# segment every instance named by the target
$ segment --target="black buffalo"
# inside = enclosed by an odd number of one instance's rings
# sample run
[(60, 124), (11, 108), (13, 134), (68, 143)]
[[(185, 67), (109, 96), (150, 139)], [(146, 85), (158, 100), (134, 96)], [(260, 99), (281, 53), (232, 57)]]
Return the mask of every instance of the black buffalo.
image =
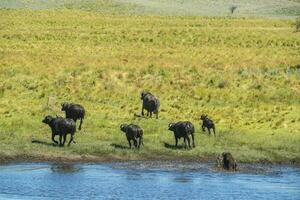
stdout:
[(119, 126), (122, 132), (123, 131), (126, 135), (127, 141), (128, 139), (129, 146), (131, 149), (131, 139), (134, 143), (134, 146), (137, 148), (139, 148), (142, 143), (143, 145), (143, 129), (141, 128), (137, 125), (132, 124), (126, 125), (128, 124), (123, 124)]
[[(70, 145), (72, 141), (75, 143), (74, 140), (74, 135), (76, 131), (76, 124), (74, 120), (72, 119), (65, 118), (59, 117), (54, 117), (47, 115), (42, 121), (43, 123), (48, 124), (51, 129), (52, 133), (52, 141), (57, 144), (59, 143), (55, 140), (55, 136), (58, 135), (59, 135), (59, 142), (60, 146), (64, 146), (66, 139), (67, 134), (70, 134), (71, 136), (68, 145)], [(63, 137), (63, 142), (62, 140)]]
[(147, 115), (148, 117), (150, 113), (150, 117), (152, 117), (152, 113), (156, 114), (156, 118), (158, 118), (158, 111), (160, 106), (160, 102), (158, 98), (149, 92), (142, 92), (141, 95), (141, 100), (143, 100), (142, 108), (142, 112), (141, 113), (143, 117), (144, 115), (144, 109), (148, 110), (147, 111)]
[(191, 122), (187, 121), (181, 121), (174, 123), (170, 123), (169, 126), (169, 130), (174, 132), (175, 140), (176, 144), (175, 142), (176, 148), (178, 144), (178, 138), (179, 140), (182, 136), (184, 138), (185, 148), (187, 148), (187, 144), (188, 142), (188, 146), (191, 148), (189, 135), (191, 135), (193, 144), (193, 147), (195, 147), (194, 137), (194, 133), (195, 131), (194, 126)]
[(81, 130), (81, 125), (82, 127), (83, 120), (85, 116), (85, 111), (84, 107), (78, 104), (68, 103), (63, 103), (62, 106), (61, 110), (64, 111), (65, 111), (66, 117), (67, 118), (73, 119), (76, 122), (79, 118), (80, 120), (79, 130)]
[(223, 152), (222, 155), (220, 155), (217, 159), (217, 166), (222, 168), (226, 170), (236, 171), (237, 169), (237, 165), (236, 160), (235, 160), (230, 152)]
[(202, 129), (205, 133), (205, 129), (206, 127), (209, 133), (210, 135), (211, 133), (210, 129), (212, 129), (215, 137), (216, 133), (215, 132), (215, 125), (213, 121), (206, 116), (208, 115), (201, 115), (200, 118), (201, 121), (202, 119)]

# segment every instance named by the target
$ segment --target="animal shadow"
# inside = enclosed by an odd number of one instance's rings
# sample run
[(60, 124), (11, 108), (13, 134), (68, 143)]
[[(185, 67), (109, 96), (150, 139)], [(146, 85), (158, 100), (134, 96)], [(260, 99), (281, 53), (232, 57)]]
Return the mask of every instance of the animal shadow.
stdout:
[(82, 170), (82, 168), (78, 166), (73, 164), (63, 163), (59, 163), (57, 164), (53, 164), (51, 167), (52, 172), (59, 173), (75, 173)]
[(33, 139), (35, 140), (30, 141), (35, 144), (40, 144), (50, 146), (60, 146), (51, 142), (47, 142), (38, 140)]
[(134, 113), (134, 118), (147, 118), (145, 119), (149, 118), (149, 117), (141, 115), (141, 114)]
[(296, 65), (290, 67), (290, 69), (297, 70), (299, 70), (300, 68), (300, 64), (296, 64)]
[(185, 146), (183, 145), (179, 145), (176, 147), (174, 143), (174, 145), (164, 142), (163, 141), (165, 148), (172, 149), (185, 149)]
[(122, 145), (118, 144), (115, 144), (113, 143), (109, 146), (113, 146), (114, 148), (123, 149), (131, 149), (127, 146)]

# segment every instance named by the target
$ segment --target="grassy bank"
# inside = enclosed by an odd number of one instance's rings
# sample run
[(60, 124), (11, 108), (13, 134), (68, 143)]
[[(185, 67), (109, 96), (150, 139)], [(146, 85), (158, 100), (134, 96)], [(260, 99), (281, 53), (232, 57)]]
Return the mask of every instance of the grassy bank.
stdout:
[[(265, 161), (278, 162), (299, 162), (300, 156), (300, 68), (300, 33), (294, 32), (293, 21), (287, 20), (247, 19), (223, 18), (131, 16), (125, 17), (100, 14), (76, 10), (37, 11), (21, 10), (0, 10), (0, 154), (2, 158), (44, 158), (53, 159), (90, 157), (101, 159), (186, 159), (212, 158), (224, 151), (231, 151), (238, 161), (249, 162)], [(52, 145), (50, 138), (50, 129), (40, 121), (47, 115), (63, 114), (60, 110), (60, 103), (66, 101), (77, 102), (85, 106), (87, 114), (82, 131), (77, 133), (75, 137), (77, 144), (64, 148), (59, 148)], [(167, 130), (168, 123), (176, 120), (191, 120), (196, 126), (196, 148), (188, 151), (173, 148), (174, 140), (172, 133)], [(159, 119), (134, 118), (134, 113), (140, 113), (141, 103), (139, 94), (143, 90), (149, 90), (161, 98), (161, 110)], [(125, 122), (139, 124), (145, 131), (144, 147), (139, 151), (126, 149), (127, 142), (118, 125)], [(199, 117), (204, 112), (215, 120), (217, 128), (217, 138), (210, 137), (200, 130)]]

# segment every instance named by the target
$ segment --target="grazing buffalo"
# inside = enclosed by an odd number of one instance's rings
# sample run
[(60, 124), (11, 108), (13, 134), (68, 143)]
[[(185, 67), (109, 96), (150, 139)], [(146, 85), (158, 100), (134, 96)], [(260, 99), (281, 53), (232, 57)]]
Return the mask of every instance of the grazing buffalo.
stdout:
[(195, 131), (194, 126), (191, 122), (187, 121), (181, 121), (174, 123), (170, 123), (169, 126), (169, 130), (174, 132), (175, 140), (176, 144), (176, 148), (178, 144), (178, 138), (179, 140), (182, 136), (184, 138), (185, 148), (187, 148), (187, 143), (188, 141), (188, 146), (191, 148), (189, 135), (191, 135), (193, 144), (193, 147), (195, 147), (194, 138), (194, 133)]
[[(69, 146), (73, 140), (74, 144), (74, 135), (76, 131), (76, 124), (74, 120), (66, 118), (58, 117), (55, 118), (51, 116), (46, 116), (42, 122), (49, 125), (51, 129), (52, 133), (52, 141), (57, 144), (59, 143), (55, 140), (55, 136), (58, 135), (59, 135), (59, 142), (60, 146), (64, 146), (66, 139), (67, 134), (70, 134), (71, 136), (70, 140), (68, 144)], [(62, 140), (63, 137), (63, 142)]]
[(129, 145), (130, 149), (131, 147), (131, 140), (133, 140), (135, 148), (139, 148), (142, 143), (143, 145), (143, 129), (141, 128), (137, 125), (132, 124), (126, 125), (128, 124), (122, 124), (120, 127), (121, 131), (123, 131), (126, 135)]
[(226, 170), (236, 171), (237, 169), (237, 164), (235, 160), (230, 152), (223, 152), (222, 155), (217, 158), (217, 166), (222, 168)]
[(77, 119), (81, 119), (80, 120), (79, 130), (81, 130), (81, 125), (82, 127), (83, 120), (85, 116), (85, 111), (84, 107), (78, 104), (68, 103), (64, 103), (63, 102), (61, 111), (65, 111), (66, 117), (67, 118), (73, 119), (75, 122), (76, 124)]
[(216, 133), (215, 135), (215, 126), (213, 121), (206, 116), (208, 115), (201, 115), (200, 120), (202, 120), (202, 129), (205, 133), (205, 128), (207, 128), (210, 136), (211, 132), (210, 129), (212, 129), (215, 137)]
[(150, 117), (152, 117), (152, 113), (156, 114), (156, 118), (158, 118), (158, 111), (160, 106), (160, 102), (158, 98), (149, 92), (142, 92), (141, 95), (141, 100), (143, 100), (142, 108), (142, 112), (141, 113), (143, 117), (144, 115), (144, 109), (148, 110), (147, 111), (147, 115), (148, 117), (150, 113)]

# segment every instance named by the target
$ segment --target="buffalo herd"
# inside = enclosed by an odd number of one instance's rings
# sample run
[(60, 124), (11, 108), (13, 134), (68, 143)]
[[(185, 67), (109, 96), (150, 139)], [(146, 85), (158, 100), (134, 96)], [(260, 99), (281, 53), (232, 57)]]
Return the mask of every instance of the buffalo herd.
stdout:
[[(80, 119), (80, 124), (78, 128), (80, 131), (85, 115), (85, 110), (83, 106), (78, 104), (70, 103), (61, 103), (61, 111), (65, 111), (65, 118), (59, 116), (53, 117), (49, 115), (44, 118), (42, 122), (46, 124), (51, 128), (52, 136), (52, 141), (60, 146), (64, 146), (66, 140), (66, 136), (70, 133), (70, 139), (68, 145), (75, 142), (74, 137), (76, 130), (76, 121)], [(188, 121), (180, 121), (169, 124), (168, 129), (174, 133), (175, 142), (175, 146), (178, 147), (178, 141), (180, 138), (184, 138), (185, 148), (191, 148), (195, 147), (194, 135), (195, 131), (194, 125)], [(120, 130), (125, 133), (130, 149), (132, 146), (132, 141), (135, 148), (140, 148), (141, 144), (143, 145), (143, 129), (137, 125), (133, 124), (120, 124)], [(157, 119), (159, 112), (160, 102), (157, 96), (154, 95), (149, 92), (142, 92), (141, 95), (142, 104), (142, 108), (141, 115), (144, 116), (144, 110), (148, 111), (147, 112), (147, 116), (152, 117), (152, 114), (155, 114)], [(211, 128), (215, 136), (215, 127), (214, 122), (205, 115), (201, 115), (200, 120), (202, 120), (202, 130), (205, 131), (205, 127), (211, 135)], [(57, 134), (59, 137), (59, 142), (54, 139)]]
[[(68, 143), (68, 147), (72, 142), (77, 143), (74, 141), (74, 137), (76, 130), (76, 121), (80, 119), (80, 123), (78, 128), (80, 131), (85, 117), (85, 110), (83, 106), (78, 104), (70, 103), (61, 103), (61, 111), (65, 111), (65, 117), (57, 116), (53, 117), (49, 115), (44, 118), (42, 122), (46, 124), (50, 127), (52, 135), (52, 141), (60, 146), (64, 146), (66, 139), (67, 135), (70, 134), (70, 139)], [(193, 124), (189, 121), (179, 121), (177, 122), (169, 123), (168, 128), (169, 131), (173, 132), (175, 140), (175, 147), (178, 147), (178, 141), (181, 137), (184, 140), (185, 148), (195, 148), (195, 128)], [(132, 146), (132, 141), (135, 148), (139, 149), (141, 145), (145, 145), (143, 143), (144, 131), (140, 126), (133, 124), (124, 124), (126, 123), (120, 125), (120, 129), (125, 135), (128, 142), (130, 149)], [(152, 118), (152, 114), (155, 114), (158, 120), (158, 116), (160, 105), (159, 98), (149, 92), (141, 92), (142, 107), (141, 116), (144, 116), (144, 110), (148, 111), (147, 112), (146, 116)], [(223, 152), (217, 159), (217, 166), (226, 170), (230, 170), (234, 171), (238, 168), (235, 160), (230, 152)], [(216, 136), (215, 129), (215, 125), (213, 121), (209, 119), (207, 115), (200, 115), (200, 121), (202, 121), (202, 129), (204, 133), (206, 129), (211, 136), (211, 129), (215, 137)], [(58, 135), (59, 137), (59, 143), (54, 137)]]

